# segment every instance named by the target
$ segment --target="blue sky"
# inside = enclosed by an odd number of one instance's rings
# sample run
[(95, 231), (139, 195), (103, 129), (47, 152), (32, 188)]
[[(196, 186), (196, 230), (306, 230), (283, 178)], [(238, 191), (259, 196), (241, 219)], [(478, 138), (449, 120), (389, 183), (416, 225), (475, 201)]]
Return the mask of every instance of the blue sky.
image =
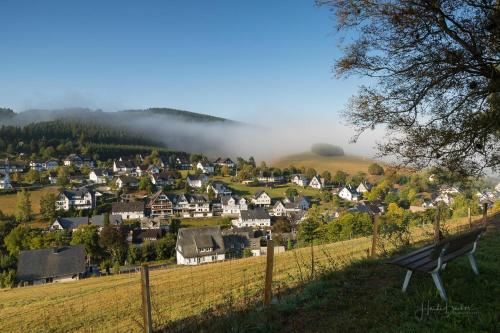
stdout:
[(317, 8), (312, 0), (276, 1), (22, 1), (1, 1), (0, 8), (0, 104), (20, 111), (29, 108), (52, 108), (79, 106), (103, 109), (107, 111), (130, 108), (172, 107), (247, 121), (262, 123), (269, 118), (285, 117), (298, 120), (308, 117), (323, 117), (337, 121), (338, 113), (345, 105), (349, 96), (355, 93), (359, 80), (336, 80), (331, 70), (338, 52), (333, 20), (327, 8)]

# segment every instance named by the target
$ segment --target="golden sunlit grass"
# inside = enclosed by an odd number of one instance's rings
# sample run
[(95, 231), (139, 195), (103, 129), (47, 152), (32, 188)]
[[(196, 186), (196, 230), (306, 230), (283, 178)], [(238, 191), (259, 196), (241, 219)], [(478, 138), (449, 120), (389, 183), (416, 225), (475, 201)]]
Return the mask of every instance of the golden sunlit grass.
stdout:
[[(76, 282), (0, 290), (0, 332), (60, 332), (75, 331), (79, 332), (96, 331), (139, 332), (141, 319), (140, 274), (133, 273), (106, 277), (86, 279)], [(264, 256), (191, 267), (177, 267), (150, 272), (154, 324), (159, 327), (169, 322), (200, 314), (205, 310), (233, 299), (238, 306), (244, 306), (246, 301), (255, 297), (261, 299), (264, 285), (265, 259)], [(307, 247), (275, 255), (273, 289), (277, 291), (293, 287), (308, 281), (311, 276), (311, 248)], [(372, 238), (365, 237), (357, 239), (314, 247), (314, 262), (315, 272), (343, 267), (354, 259), (366, 257), (366, 250), (370, 248)], [(432, 226), (413, 229), (413, 241), (428, 239)], [(467, 219), (461, 219), (446, 224), (453, 227), (467, 224)]]
[[(54, 186), (49, 187), (45, 187), (40, 189), (30, 191), (33, 213), (38, 215), (40, 211), (40, 202), (41, 196), (47, 193), (51, 193), (58, 194), (58, 187)], [(5, 214), (15, 214), (16, 204), (17, 200), (16, 199), (16, 194), (0, 195), (0, 210)]]
[[(320, 173), (326, 170), (331, 172), (333, 174), (340, 170), (344, 171), (352, 175), (360, 171), (367, 173), (369, 165), (375, 161), (371, 159), (354, 156), (322, 156), (309, 152), (307, 153), (303, 153), (286, 156), (270, 162), (270, 165), (281, 168), (292, 166), (298, 167), (313, 168)], [(384, 163), (376, 162), (382, 165)]]

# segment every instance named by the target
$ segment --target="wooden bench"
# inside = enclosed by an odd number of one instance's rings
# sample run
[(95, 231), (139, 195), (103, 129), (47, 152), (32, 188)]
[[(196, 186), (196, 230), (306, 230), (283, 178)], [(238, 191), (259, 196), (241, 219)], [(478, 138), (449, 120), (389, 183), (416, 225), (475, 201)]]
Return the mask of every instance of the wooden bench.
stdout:
[(406, 292), (413, 272), (418, 271), (430, 273), (442, 299), (447, 302), (447, 296), (440, 277), (439, 272), (445, 269), (446, 265), (451, 261), (466, 254), (473, 271), (477, 276), (479, 273), (474, 256), (478, 241), (485, 231), (485, 228), (480, 228), (462, 234), (445, 239), (436, 244), (425, 247), (403, 256), (389, 261), (388, 264), (396, 265), (407, 269), (406, 277), (403, 284), (402, 291)]

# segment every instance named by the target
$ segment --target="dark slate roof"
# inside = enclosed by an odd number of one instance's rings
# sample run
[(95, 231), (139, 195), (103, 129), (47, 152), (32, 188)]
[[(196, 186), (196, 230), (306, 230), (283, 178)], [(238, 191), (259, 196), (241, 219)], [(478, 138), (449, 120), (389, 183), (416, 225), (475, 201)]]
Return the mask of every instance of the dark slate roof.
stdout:
[(84, 245), (70, 246), (55, 248), (50, 248), (26, 251), (20, 251), (17, 273), (17, 279), (21, 281), (31, 281), (51, 277), (57, 277), (70, 275), (74, 275), (86, 272), (85, 261), (85, 248)]
[(256, 199), (258, 199), (261, 195), (265, 193), (268, 194), (263, 190), (258, 190), (254, 195), (253, 197)]
[(112, 212), (114, 213), (129, 212), (133, 212), (144, 211), (144, 203), (139, 201), (132, 201), (128, 202), (118, 202), (112, 203)]
[[(185, 258), (189, 258), (214, 254), (221, 254), (225, 252), (225, 248), (220, 226), (214, 226), (210, 227), (193, 228), (181, 228), (178, 233), (177, 242), (177, 248)], [(214, 251), (199, 253), (199, 248), (210, 248)]]
[[(90, 218), (91, 224), (93, 224), (99, 226), (104, 226), (104, 215), (96, 215)], [(109, 224), (112, 225), (121, 225), (123, 221), (121, 215), (109, 215)]]
[(69, 200), (79, 199), (83, 198), (86, 194), (90, 192), (89, 189), (82, 187), (83, 188), (73, 189), (67, 189), (62, 192)]
[(69, 218), (61, 217), (57, 219), (57, 220), (64, 230), (71, 230), (76, 229), (81, 226), (89, 224), (89, 217), (73, 217)]
[(160, 239), (163, 235), (164, 232), (163, 232), (161, 228), (153, 228), (151, 229), (137, 229), (133, 230), (133, 243), (141, 243), (147, 240), (155, 239), (156, 240)]
[(256, 209), (247, 210), (243, 210), (240, 212), (242, 220), (261, 219), (270, 219), (270, 216), (266, 210), (262, 208), (254, 208)]
[(136, 178), (131, 176), (120, 176), (119, 179), (125, 184), (130, 184), (137, 183), (140, 181)]

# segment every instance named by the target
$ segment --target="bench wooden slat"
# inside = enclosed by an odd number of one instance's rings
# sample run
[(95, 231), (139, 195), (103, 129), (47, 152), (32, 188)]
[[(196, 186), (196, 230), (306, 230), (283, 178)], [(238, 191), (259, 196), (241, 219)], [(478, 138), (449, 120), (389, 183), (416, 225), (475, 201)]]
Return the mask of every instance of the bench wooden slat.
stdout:
[(410, 253), (397, 258), (393, 259), (387, 262), (390, 264), (400, 265), (400, 263), (406, 259), (414, 256), (420, 254), (418, 253), (424, 252), (430, 249), (432, 250), (435, 246), (435, 244), (431, 244), (433, 245), (430, 245), (414, 251)]
[(394, 263), (396, 265), (400, 266), (405, 267), (416, 261), (429, 257), (434, 248), (435, 247), (430, 247), (432, 248), (429, 248), (424, 251), (420, 251), (420, 253), (412, 253), (412, 256), (408, 256), (402, 260), (400, 260)]
[[(444, 256), (442, 259), (442, 263), (448, 263), (461, 256), (471, 251), (472, 250), (472, 246), (468, 247), (465, 247), (457, 250)], [(429, 272), (433, 270), (437, 267), (437, 260), (433, 261), (435, 262), (429, 263), (416, 269), (417, 270), (423, 271), (425, 272)]]

